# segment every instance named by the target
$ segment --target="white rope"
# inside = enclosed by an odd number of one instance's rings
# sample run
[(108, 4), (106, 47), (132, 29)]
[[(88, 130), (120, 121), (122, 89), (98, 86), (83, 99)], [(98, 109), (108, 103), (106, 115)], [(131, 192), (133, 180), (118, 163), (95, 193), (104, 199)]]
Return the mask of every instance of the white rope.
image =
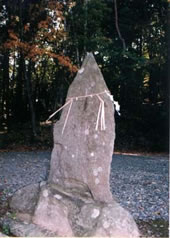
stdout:
[(98, 127), (100, 115), (102, 105), (101, 101), (100, 103), (98, 113), (96, 124), (96, 126), (95, 130), (98, 130)]
[(52, 117), (66, 106), (72, 101), (70, 100), (66, 103), (56, 111), (52, 114), (51, 114), (47, 120), (45, 121), (49, 121)]
[(104, 100), (102, 103), (101, 117), (101, 130), (105, 130), (106, 129), (105, 122), (105, 113)]
[(76, 99), (77, 100), (82, 98), (91, 97), (99, 95), (106, 93), (109, 95), (111, 95), (108, 93), (110, 92), (106, 90), (99, 93), (91, 94), (80, 96), (74, 97), (70, 97), (66, 98), (70, 100), (71, 99)]
[(49, 120), (57, 113), (69, 104), (70, 104), (65, 121), (63, 126), (62, 133), (63, 135), (68, 120), (72, 105), (74, 100), (76, 100), (89, 97), (97, 96), (100, 102), (98, 113), (97, 117), (95, 130), (98, 130), (99, 125), (99, 121), (100, 121), (101, 131), (106, 130), (105, 119), (105, 107), (104, 100), (99, 96), (102, 94), (106, 93), (109, 97), (111, 101), (113, 101), (115, 108), (116, 112), (117, 110), (118, 115), (120, 115), (120, 106), (117, 101), (114, 101), (113, 97), (110, 93), (110, 92), (106, 90), (99, 93), (85, 95), (81, 96), (73, 97), (68, 97), (67, 99), (68, 101), (61, 107), (55, 112), (51, 115), (49, 117), (47, 120), (47, 121)]
[(73, 100), (72, 98), (69, 102), (70, 104), (68, 112), (66, 117), (62, 131), (62, 135), (63, 134), (67, 123), (68, 119), (71, 109), (73, 101)]
[[(104, 100), (102, 100), (102, 99), (98, 94), (97, 96), (100, 101), (100, 107), (99, 105), (100, 111), (98, 113), (98, 118), (96, 119), (100, 120), (98, 119), (100, 116), (101, 120), (101, 130), (105, 130), (106, 129), (105, 122), (105, 113), (104, 104)], [(96, 130), (98, 130), (98, 123), (96, 123)], [(102, 115), (99, 115), (100, 114)]]

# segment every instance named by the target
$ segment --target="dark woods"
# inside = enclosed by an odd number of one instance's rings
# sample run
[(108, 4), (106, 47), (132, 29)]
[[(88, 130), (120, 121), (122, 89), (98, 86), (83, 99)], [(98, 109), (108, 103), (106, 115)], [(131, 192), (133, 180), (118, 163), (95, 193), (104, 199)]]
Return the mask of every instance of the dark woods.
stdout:
[[(109, 89), (121, 106), (121, 117), (116, 115), (117, 131), (116, 150), (168, 151), (168, 62), (168, 40), (170, 36), (168, 25), (170, 18), (170, 11), (168, 11), (168, 1), (164, 0), (92, 0), (60, 1), (52, 0), (48, 1), (44, 0), (0, 0), (0, 147), (7, 147), (11, 144), (19, 142), (22, 136), (22, 144), (30, 143), (33, 139), (37, 143), (41, 140), (48, 145), (48, 140), (45, 135), (50, 129), (43, 134), (44, 123), (48, 116), (63, 104), (66, 96), (67, 90), (81, 64), (83, 58), (86, 52), (93, 52), (103, 74)], [(15, 136), (20, 133), (20, 137)]]

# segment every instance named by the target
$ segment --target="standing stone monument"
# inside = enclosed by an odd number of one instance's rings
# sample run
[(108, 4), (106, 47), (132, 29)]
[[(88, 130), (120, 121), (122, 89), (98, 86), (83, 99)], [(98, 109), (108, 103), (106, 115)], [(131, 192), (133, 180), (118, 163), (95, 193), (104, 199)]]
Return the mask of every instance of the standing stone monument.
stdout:
[[(87, 185), (91, 192), (95, 200), (110, 202), (112, 201), (112, 195), (110, 191), (109, 176), (110, 178), (110, 168), (113, 152), (115, 136), (115, 127), (113, 101), (111, 101), (111, 97), (101, 72), (94, 58), (93, 54), (89, 53), (86, 57), (82, 66), (69, 89), (66, 102), (70, 102), (63, 110), (63, 111), (60, 121), (55, 124), (54, 131), (54, 146), (51, 161), (51, 166), (49, 178), (49, 182), (55, 183), (65, 187), (69, 186), (70, 182), (79, 181)], [(63, 126), (68, 115), (68, 120), (65, 129), (62, 134)], [(102, 125), (102, 114), (103, 112), (104, 121)], [(69, 108), (70, 110), (69, 115), (68, 113)]]
[(54, 130), (54, 147), (52, 153), (50, 171), (48, 180), (40, 183), (30, 185), (23, 188), (16, 192), (12, 198), (10, 205), (16, 215), (15, 219), (10, 219), (10, 229), (13, 234), (17, 236), (82, 236), (127, 237), (139, 237), (138, 229), (135, 222), (130, 214), (113, 199), (109, 184), (110, 170), (115, 137), (115, 124), (114, 117), (113, 98), (108, 90), (100, 70), (92, 54), (88, 53), (81, 68), (69, 89), (65, 104), (58, 111), (63, 109), (60, 120), (55, 123)]

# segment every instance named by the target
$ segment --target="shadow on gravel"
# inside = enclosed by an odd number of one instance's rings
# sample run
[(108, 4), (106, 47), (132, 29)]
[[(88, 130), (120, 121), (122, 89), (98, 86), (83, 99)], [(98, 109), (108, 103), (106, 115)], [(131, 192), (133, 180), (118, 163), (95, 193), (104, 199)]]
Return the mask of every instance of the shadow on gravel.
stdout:
[(165, 220), (161, 219), (157, 219), (155, 220), (150, 220), (146, 221), (140, 220), (136, 220), (136, 222), (141, 233), (142, 237), (162, 237), (166, 238), (169, 237), (169, 232), (168, 228), (169, 226), (169, 222)]

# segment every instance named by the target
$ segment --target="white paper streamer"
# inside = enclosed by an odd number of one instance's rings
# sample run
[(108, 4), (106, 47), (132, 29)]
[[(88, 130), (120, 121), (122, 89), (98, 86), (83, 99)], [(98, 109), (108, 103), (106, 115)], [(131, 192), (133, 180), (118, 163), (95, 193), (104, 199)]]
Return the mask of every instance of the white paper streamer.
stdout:
[(119, 116), (121, 115), (120, 110), (120, 106), (118, 102), (119, 101), (114, 101), (115, 110), (116, 110)]

